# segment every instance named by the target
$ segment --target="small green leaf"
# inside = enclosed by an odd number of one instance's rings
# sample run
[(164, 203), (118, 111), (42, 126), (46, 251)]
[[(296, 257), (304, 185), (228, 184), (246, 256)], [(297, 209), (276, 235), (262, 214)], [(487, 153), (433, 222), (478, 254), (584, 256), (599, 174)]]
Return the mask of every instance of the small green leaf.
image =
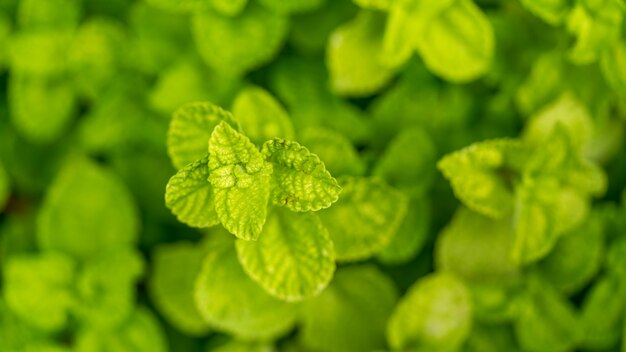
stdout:
[(609, 49), (603, 52), (600, 63), (603, 75), (605, 79), (615, 92), (624, 96), (626, 91), (626, 41), (621, 40)]
[(266, 220), (271, 188), (270, 184), (272, 171), (272, 165), (264, 161), (262, 154), (247, 137), (236, 131), (225, 122), (221, 122), (214, 130), (209, 140), (209, 180), (213, 187), (216, 211), (222, 225), (230, 232), (239, 238), (246, 240), (256, 240), (260, 233)]
[(580, 319), (580, 324), (584, 333), (581, 345), (590, 350), (606, 350), (616, 345), (622, 335), (624, 313), (626, 313), (626, 286), (624, 282), (623, 277), (618, 275), (608, 274), (599, 277), (586, 295), (582, 304)]
[(11, 38), (9, 51), (10, 57), (10, 64), (12, 71), (26, 75), (36, 75), (40, 77), (46, 75), (56, 75), (61, 74), (66, 70), (68, 61), (67, 54), (71, 41), (71, 32), (63, 30), (36, 30), (32, 31), (24, 31), (20, 32)]
[(288, 22), (286, 17), (282, 15), (269, 10), (253, 2), (241, 13), (235, 17), (225, 17), (211, 11), (203, 11), (195, 12), (192, 19), (192, 32), (199, 53), (206, 63), (218, 70), (237, 74), (244, 73), (268, 61), (274, 57), (282, 45), (288, 30)]
[(285, 110), (275, 98), (268, 92), (262, 88), (254, 86), (245, 88), (241, 91), (234, 101), (232, 109), (233, 113), (246, 135), (254, 142), (259, 145), (269, 139), (278, 137), (288, 139), (293, 139), (295, 134), (289, 116)]
[(274, 184), (271, 197), (273, 205), (284, 206), (293, 211), (303, 212), (308, 211), (317, 211), (328, 207), (338, 199), (341, 189), (336, 181), (325, 168), (324, 164), (317, 155), (311, 153), (304, 147), (295, 142), (276, 138), (263, 144), (262, 153), (266, 160), (273, 165), (273, 176)]
[(302, 214), (276, 208), (268, 218), (259, 240), (255, 242), (238, 240), (236, 244), (239, 260), (246, 273), (269, 293), (283, 300), (290, 301), (298, 301), (316, 295), (326, 287), (332, 278), (335, 270), (334, 249), (327, 230), (322, 224), (317, 215), (310, 213)]
[(469, 292), (463, 283), (450, 274), (436, 273), (422, 278), (413, 285), (395, 308), (387, 326), (387, 338), (391, 347), (398, 350), (451, 351), (457, 350), (463, 343), (471, 331), (472, 319), (472, 308)]
[(175, 167), (179, 169), (202, 158), (207, 154), (208, 142), (211, 135), (214, 129), (220, 122), (224, 121), (234, 126), (236, 125), (231, 114), (210, 103), (190, 103), (179, 108), (173, 115), (168, 132), (167, 141), (168, 153)]
[(389, 82), (395, 72), (378, 61), (379, 54), (382, 49), (382, 34), (384, 30), (384, 17), (378, 13), (362, 10), (354, 20), (336, 29), (330, 36), (327, 49), (327, 65), (330, 72), (331, 86), (337, 94), (349, 96), (366, 96), (375, 93)]
[(624, 16), (623, 8), (624, 4), (618, 0), (597, 1), (589, 0), (582, 0), (577, 2), (567, 18), (567, 29), (577, 37), (576, 43), (570, 52), (570, 57), (573, 62), (580, 65), (589, 64), (595, 62), (600, 56), (602, 52), (608, 49), (619, 40)]
[(3, 266), (3, 290), (6, 303), (15, 314), (25, 321), (40, 329), (47, 331), (61, 331), (67, 323), (69, 310), (75, 302), (72, 290), (76, 267), (76, 263), (69, 257), (58, 253), (51, 252), (46, 254), (34, 255), (23, 255), (11, 257)]
[(416, 1), (400, 1), (378, 0), (356, 0), (363, 8), (363, 3), (367, 3), (367, 6), (376, 7), (380, 7), (384, 6), (389, 12), (384, 33), (383, 40), (382, 50), (379, 56), (380, 61), (387, 66), (392, 67), (398, 67), (404, 64), (410, 59), (413, 54), (415, 41), (413, 37), (416, 32), (418, 23), (413, 15), (411, 7), (416, 5)]
[(317, 155), (323, 160), (327, 170), (333, 175), (338, 176), (350, 175), (351, 176), (362, 176), (365, 172), (366, 167), (364, 162), (360, 157), (357, 151), (350, 141), (342, 134), (331, 130), (319, 127), (305, 129), (300, 135), (299, 139), (311, 152)]
[(190, 164), (177, 172), (169, 181), (166, 187), (165, 200), (167, 206), (178, 219), (180, 221), (190, 226), (200, 228), (213, 226), (219, 224), (219, 219), (215, 210), (214, 197), (214, 191), (208, 179), (209, 177), (208, 156), (205, 157)]
[(466, 148), (447, 155), (438, 162), (437, 167), (450, 182), (455, 194), (468, 208), (490, 217), (499, 218), (511, 212), (513, 207), (513, 195), (512, 184), (515, 180), (515, 171), (524, 163), (520, 160), (525, 157), (525, 147), (519, 141), (511, 139), (499, 139), (471, 144)]
[(240, 264), (235, 249), (234, 243), (226, 237), (218, 243), (213, 246), (205, 258), (202, 270), (196, 281), (195, 292), (195, 299), (196, 305), (203, 318), (215, 328), (245, 339), (269, 339), (282, 335), (292, 328), (296, 314), (295, 306), (272, 297), (246, 275)]
[(428, 199), (422, 199), (418, 200), (412, 199), (409, 204), (407, 213), (396, 233), (388, 244), (377, 255), (378, 260), (387, 265), (396, 265), (405, 263), (415, 257), (415, 255), (421, 251), (429, 238), (429, 230), (432, 213)]
[(522, 5), (531, 12), (548, 23), (555, 26), (562, 24), (571, 8), (571, 2), (567, 0), (521, 0)]
[(220, 14), (228, 16), (236, 16), (240, 14), (245, 8), (248, 3), (248, 0), (208, 0), (214, 10), (218, 11)]
[(417, 49), (428, 68), (433, 72), (452, 82), (466, 82), (477, 78), (488, 71), (494, 54), (494, 35), (492, 27), (486, 16), (472, 0), (456, 0), (446, 7), (431, 4), (427, 1), (428, 6), (443, 7), (433, 14), (420, 16), (417, 20), (423, 21), (416, 37)]
[(134, 244), (138, 234), (138, 213), (132, 197), (122, 182), (113, 174), (90, 161), (80, 158), (75, 158), (67, 160), (49, 188), (39, 212), (37, 222), (37, 238), (40, 248), (47, 250), (58, 250), (72, 255), (78, 258), (87, 260), (96, 254), (106, 250), (119, 248)]
[(286, 13), (284, 14), (294, 13), (309, 12), (318, 8), (324, 4), (328, 0), (259, 0), (260, 3), (265, 6), (269, 9), (278, 13)]
[(355, 261), (368, 258), (383, 249), (391, 240), (396, 233), (406, 214), (408, 205), (408, 199), (405, 195), (377, 179), (347, 177), (341, 180), (343, 190), (340, 198), (333, 206), (319, 213), (324, 224), (328, 229), (332, 240), (335, 246), (336, 258), (341, 261)]
[(43, 2), (36, 0), (21, 0), (17, 10), (17, 21), (21, 29), (31, 30), (36, 29), (73, 29), (80, 21), (82, 6), (81, 0), (51, 0)]
[(370, 265), (348, 267), (338, 270), (331, 284), (318, 296), (303, 303), (300, 338), (306, 350), (333, 352), (358, 352), (378, 350), (384, 350), (385, 346), (383, 331), (397, 298), (397, 292), (392, 281), (375, 267)]
[(153, 252), (153, 265), (151, 279), (148, 281), (151, 295), (158, 309), (171, 324), (184, 333), (196, 336), (205, 335), (209, 330), (208, 324), (204, 321), (195, 304), (193, 293), (196, 279), (201, 269), (203, 260), (206, 254), (206, 250), (197, 245), (186, 242), (177, 242), (179, 243), (159, 245)]

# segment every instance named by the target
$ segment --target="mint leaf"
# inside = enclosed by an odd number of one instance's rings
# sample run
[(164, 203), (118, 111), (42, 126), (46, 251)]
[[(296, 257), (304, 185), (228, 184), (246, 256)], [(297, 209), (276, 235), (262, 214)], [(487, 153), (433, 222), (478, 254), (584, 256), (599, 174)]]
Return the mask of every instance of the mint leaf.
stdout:
[(225, 17), (211, 11), (205, 11), (195, 12), (192, 19), (192, 32), (198, 51), (205, 62), (209, 65), (219, 70), (236, 74), (241, 74), (272, 59), (280, 48), (287, 33), (287, 18), (256, 4), (251, 4), (241, 13), (235, 17)]
[(209, 180), (209, 175), (208, 156), (207, 156), (186, 166), (177, 172), (169, 181), (166, 187), (165, 201), (167, 206), (177, 218), (180, 221), (190, 226), (203, 228), (216, 225), (220, 222), (215, 209), (214, 196), (214, 192)]
[(346, 177), (340, 181), (343, 189), (340, 199), (333, 206), (319, 213), (324, 224), (328, 229), (335, 247), (337, 261), (355, 261), (365, 259), (382, 250), (392, 239), (405, 216), (408, 205), (408, 200), (406, 196), (378, 179)]
[(365, 164), (352, 144), (345, 136), (337, 132), (327, 129), (318, 127), (316, 128), (307, 128), (301, 134), (299, 138), (303, 145), (306, 145), (308, 150), (319, 156), (320, 160), (323, 160), (326, 168), (332, 175), (339, 176), (345, 175), (356, 176), (362, 176), (365, 172)]
[(25, 0), (19, 2), (16, 15), (18, 24), (21, 29), (31, 30), (36, 29), (59, 29), (63, 28), (72, 29), (78, 24), (82, 10), (82, 2), (78, 0), (53, 0), (42, 2), (35, 0)]
[(521, 0), (522, 5), (528, 9), (528, 10), (548, 23), (555, 26), (562, 24), (571, 8), (571, 2), (567, 0)]
[(324, 164), (317, 155), (310, 153), (307, 149), (296, 142), (279, 139), (273, 139), (263, 144), (262, 153), (265, 158), (273, 167), (273, 174), (274, 186), (272, 190), (271, 198), (274, 205), (284, 206), (293, 211), (303, 212), (308, 211), (317, 211), (328, 207), (338, 199), (341, 189), (336, 181), (325, 168)]
[(196, 281), (195, 290), (195, 301), (200, 314), (209, 324), (217, 329), (245, 339), (267, 339), (280, 336), (292, 328), (296, 313), (295, 306), (272, 297), (247, 276), (239, 263), (233, 242), (229, 238), (225, 238), (213, 246), (205, 258), (203, 267)]
[(67, 68), (67, 59), (66, 55), (71, 41), (71, 32), (66, 30), (32, 30), (32, 31), (20, 31), (11, 38), (9, 51), (10, 66), (13, 71), (25, 75), (34, 75), (39, 77), (59, 75), (64, 73)]
[(302, 343), (306, 349), (333, 352), (357, 352), (369, 350), (385, 349), (385, 344), (383, 332), (386, 322), (390, 315), (398, 295), (392, 281), (375, 267), (370, 265), (348, 267), (338, 270), (331, 284), (319, 296), (303, 302), (300, 336)]
[(63, 166), (49, 188), (39, 212), (37, 222), (37, 238), (39, 246), (46, 250), (55, 250), (70, 254), (80, 259), (88, 260), (97, 253), (128, 246), (134, 244), (138, 236), (139, 221), (136, 207), (132, 198), (125, 186), (115, 175), (90, 161), (80, 158), (70, 158)]
[(417, 49), (429, 70), (449, 81), (456, 82), (466, 82), (477, 78), (486, 73), (490, 66), (494, 53), (494, 34), (490, 23), (483, 12), (476, 6), (472, 0), (458, 0), (452, 2), (447, 6), (429, 4), (424, 6), (443, 7), (436, 10), (424, 11), (422, 15), (414, 20), (422, 22), (415, 38)]
[(199, 336), (205, 335), (209, 330), (208, 324), (204, 320), (196, 307), (193, 294), (196, 279), (201, 269), (203, 260), (206, 254), (206, 249), (188, 242), (176, 242), (178, 243), (158, 245), (153, 253), (153, 266), (150, 282), (149, 291), (160, 313), (177, 329), (190, 335)]
[(248, 0), (208, 0), (213, 8), (213, 9), (224, 15), (229, 16), (236, 16), (240, 14), (244, 10), (248, 3)]
[(619, 1), (614, 0), (599, 2), (588, 0), (581, 0), (574, 6), (567, 19), (567, 29), (577, 37), (576, 43), (570, 52), (570, 58), (576, 63), (580, 65), (593, 63), (598, 59), (603, 51), (606, 50), (616, 43), (619, 39), (624, 16), (623, 9), (624, 4)]
[(447, 155), (438, 162), (437, 167), (450, 182), (456, 196), (469, 208), (482, 214), (496, 218), (500, 218), (511, 212), (513, 207), (513, 193), (511, 182), (515, 182), (515, 170), (522, 166), (526, 151), (524, 145), (517, 140), (509, 139), (494, 140), (476, 143), (457, 152)]
[(202, 158), (207, 154), (208, 142), (211, 135), (214, 129), (220, 122), (224, 121), (234, 126), (236, 125), (231, 114), (210, 103), (189, 103), (179, 108), (173, 115), (169, 128), (167, 138), (167, 145), (168, 153), (175, 167), (179, 169)]
[(262, 154), (247, 137), (236, 131), (225, 122), (221, 122), (214, 130), (209, 140), (209, 180), (214, 190), (215, 207), (219, 220), (226, 229), (237, 237), (246, 240), (256, 240), (260, 233), (266, 220), (268, 204), (270, 196), (270, 183), (272, 171), (272, 165), (265, 162)]
[(377, 255), (378, 260), (387, 265), (396, 265), (406, 263), (422, 250), (429, 238), (430, 218), (432, 214), (431, 207), (428, 200), (424, 199), (417, 200), (411, 199), (409, 203), (406, 215), (403, 220), (396, 233), (391, 240)]
[(14, 256), (5, 263), (3, 268), (4, 290), (4, 297), (9, 308), (19, 317), (33, 326), (45, 331), (57, 332), (62, 330), (68, 322), (68, 313), (74, 303), (72, 288), (76, 268), (76, 264), (70, 257), (57, 253), (52, 252), (47, 254)]
[(255, 242), (238, 240), (236, 244), (238, 256), (244, 271), (270, 294), (283, 300), (290, 301), (299, 301), (316, 295), (326, 287), (332, 278), (335, 270), (334, 249), (327, 230), (322, 224), (317, 215), (309, 213), (300, 214), (280, 209), (275, 209), (268, 218), (259, 240)]
[(623, 40), (620, 41), (611, 46), (611, 48), (603, 52), (602, 54), (600, 63), (603, 75), (608, 84), (613, 88), (613, 90), (619, 94), (623, 94), (626, 90), (626, 42)]
[(626, 286), (621, 276), (609, 274), (600, 276), (585, 296), (580, 314), (580, 324), (584, 333), (581, 343), (585, 348), (600, 350), (610, 348), (618, 343), (623, 333), (623, 317), (626, 310), (626, 305), (624, 299), (626, 292)]
[(468, 336), (471, 329), (472, 308), (469, 293), (465, 285), (453, 276), (441, 273), (426, 276), (413, 285), (395, 308), (387, 326), (387, 339), (392, 348), (400, 350), (454, 350), (459, 348)]
[(330, 74), (331, 85), (334, 91), (344, 96), (366, 96), (376, 92), (387, 84), (393, 76), (394, 72), (378, 61), (378, 55), (382, 48), (382, 34), (384, 27), (384, 19), (379, 13), (364, 11), (360, 12), (354, 20), (336, 29), (330, 36), (327, 49), (327, 63)]
[(254, 142), (259, 145), (269, 139), (278, 137), (289, 139), (293, 139), (295, 133), (288, 114), (276, 99), (269, 92), (259, 87), (251, 86), (240, 91), (233, 104), (232, 111), (248, 137)]

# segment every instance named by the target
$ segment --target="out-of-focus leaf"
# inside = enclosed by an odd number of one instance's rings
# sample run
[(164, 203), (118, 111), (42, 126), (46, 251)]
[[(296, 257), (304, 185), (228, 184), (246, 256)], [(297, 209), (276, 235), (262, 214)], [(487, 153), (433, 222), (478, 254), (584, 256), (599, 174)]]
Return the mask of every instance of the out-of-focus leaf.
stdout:
[(71, 40), (71, 32), (62, 30), (39, 30), (35, 31), (26, 31), (20, 32), (11, 38), (9, 51), (10, 55), (10, 67), (14, 72), (26, 75), (37, 75), (39, 79), (44, 75), (55, 75), (62, 74), (67, 68), (68, 62), (67, 53)]
[(400, 350), (435, 350), (439, 351), (454, 350), (460, 347), (470, 333), (472, 308), (469, 293), (465, 285), (453, 276), (439, 273), (422, 278), (413, 285), (395, 308), (387, 326), (387, 339), (392, 348)]
[(384, 248), (391, 240), (396, 233), (406, 214), (408, 206), (408, 199), (405, 195), (378, 179), (345, 177), (339, 181), (343, 189), (340, 198), (333, 206), (318, 213), (328, 230), (335, 247), (337, 260), (344, 261), (355, 261), (365, 259), (375, 254)]
[(422, 250), (428, 239), (432, 211), (428, 200), (422, 199), (418, 200), (412, 199), (409, 203), (408, 209), (404, 220), (391, 240), (377, 255), (377, 259), (383, 263), (389, 265), (403, 264), (411, 259)]
[(217, 126), (211, 135), (209, 143), (209, 181), (213, 187), (215, 207), (219, 220), (226, 229), (237, 237), (246, 240), (256, 240), (261, 232), (267, 216), (267, 212), (271, 189), (272, 164), (266, 162), (263, 155), (246, 136), (236, 131), (222, 120)]
[(200, 314), (195, 304), (193, 295), (196, 279), (201, 269), (203, 260), (207, 251), (200, 246), (185, 242), (179, 242), (174, 244), (166, 244), (156, 247), (153, 254), (153, 265), (149, 289), (155, 303), (167, 320), (178, 329), (188, 334), (195, 335), (204, 335), (209, 331), (209, 327)]
[(616, 92), (623, 95), (626, 90), (626, 42), (622, 40), (613, 45), (607, 50), (602, 53), (600, 64), (604, 78), (614, 90)]
[(317, 8), (323, 5), (327, 0), (259, 0), (260, 3), (270, 9), (278, 13), (289, 13), (308, 12)]
[(268, 140), (274, 138), (278, 138), (293, 139), (295, 135), (293, 127), (288, 114), (276, 99), (268, 92), (262, 88), (253, 86), (243, 89), (235, 99), (232, 109), (233, 113), (246, 135), (254, 142), (259, 145)]
[(190, 103), (184, 105), (177, 110), (173, 115), (168, 132), (167, 139), (168, 153), (175, 167), (182, 168), (204, 157), (208, 151), (208, 145), (211, 134), (217, 125), (222, 121), (224, 121), (236, 127), (236, 125), (231, 114), (210, 103)]
[(7, 201), (11, 193), (10, 182), (9, 176), (5, 170), (4, 166), (0, 162), (0, 214), (4, 208)]
[(334, 255), (334, 248), (327, 231), (316, 214), (308, 213), (295, 213), (285, 209), (275, 209), (269, 216), (258, 241), (248, 241), (238, 240), (236, 244), (239, 260), (245, 272), (272, 295), (287, 301), (299, 301), (316, 295), (326, 287), (332, 278), (335, 270)]
[(78, 0), (51, 0), (42, 2), (37, 0), (24, 0), (19, 2), (17, 13), (17, 21), (21, 29), (31, 30), (36, 29), (73, 29), (79, 22), (82, 10), (82, 1)]
[(332, 175), (339, 176), (349, 175), (352, 176), (362, 176), (365, 171), (365, 164), (349, 140), (341, 134), (334, 131), (319, 127), (317, 128), (309, 128), (304, 130), (298, 139), (304, 145), (313, 153), (319, 156), (323, 161), (326, 168)]
[(40, 247), (47, 250), (58, 250), (84, 260), (91, 258), (94, 254), (135, 244), (139, 227), (137, 210), (131, 196), (119, 179), (109, 171), (85, 159), (76, 157), (66, 161), (48, 190), (38, 215), (37, 224), (37, 237)]
[(522, 0), (521, 4), (534, 14), (542, 19), (552, 25), (560, 25), (565, 19), (568, 13), (571, 9), (571, 2), (567, 0)]
[(282, 335), (292, 328), (296, 314), (296, 307), (292, 304), (280, 301), (267, 293), (245, 273), (240, 264), (232, 240), (225, 238), (222, 242), (214, 245), (205, 257), (203, 267), (197, 279), (195, 289), (195, 299), (196, 305), (201, 315), (211, 326), (239, 337), (247, 339), (266, 339)]
[(383, 331), (397, 298), (397, 292), (392, 282), (373, 266), (354, 266), (340, 269), (336, 274), (331, 284), (319, 296), (305, 302), (303, 307), (300, 338), (304, 346), (316, 351), (329, 352), (359, 352), (370, 350), (383, 349), (385, 345)]

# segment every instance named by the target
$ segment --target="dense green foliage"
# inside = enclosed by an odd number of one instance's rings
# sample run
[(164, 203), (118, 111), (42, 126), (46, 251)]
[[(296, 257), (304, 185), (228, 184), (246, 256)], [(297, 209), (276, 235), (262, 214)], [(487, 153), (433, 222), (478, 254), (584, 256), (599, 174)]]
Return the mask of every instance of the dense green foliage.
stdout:
[(626, 1), (613, 0), (0, 0), (0, 352), (409, 352), (510, 352), (626, 351)]

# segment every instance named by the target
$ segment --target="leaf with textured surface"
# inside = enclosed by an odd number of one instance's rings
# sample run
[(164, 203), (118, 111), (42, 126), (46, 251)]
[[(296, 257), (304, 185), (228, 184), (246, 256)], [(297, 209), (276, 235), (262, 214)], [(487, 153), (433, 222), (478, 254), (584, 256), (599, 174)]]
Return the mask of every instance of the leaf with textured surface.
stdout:
[(342, 268), (338, 270), (331, 284), (318, 296), (304, 302), (303, 307), (300, 335), (302, 343), (308, 348), (315, 351), (340, 352), (358, 352), (376, 350), (382, 350), (386, 347), (383, 332), (398, 295), (392, 281), (373, 266), (366, 265)]
[(310, 153), (307, 149), (296, 142), (279, 139), (273, 139), (263, 144), (262, 153), (267, 161), (273, 165), (273, 175), (274, 185), (271, 196), (273, 205), (284, 206), (293, 211), (303, 212), (308, 211), (317, 211), (328, 207), (338, 199), (341, 189), (336, 181), (325, 168), (324, 164), (317, 155)]
[(168, 132), (167, 139), (168, 154), (172, 160), (175, 167), (180, 169), (191, 163), (203, 158), (207, 153), (208, 149), (208, 141), (214, 129), (220, 122), (225, 121), (235, 127), (236, 125), (231, 114), (212, 104), (204, 103), (189, 103), (179, 108), (173, 115)]
[(287, 301), (298, 301), (316, 295), (326, 287), (332, 278), (335, 270), (334, 249), (327, 230), (323, 226), (317, 215), (310, 213), (295, 213), (285, 209), (275, 209), (268, 218), (259, 240), (255, 242), (238, 240), (236, 244), (239, 259), (243, 268), (250, 277), (257, 282), (268, 292), (274, 296)]
[(471, 331), (472, 318), (472, 310), (469, 292), (463, 283), (450, 274), (436, 273), (422, 278), (412, 286), (396, 307), (389, 321), (387, 328), (387, 337), (391, 347), (400, 350), (422, 350), (426, 351), (441, 350), (456, 350), (461, 346)]
[(299, 140), (313, 153), (319, 156), (324, 162), (327, 169), (332, 175), (339, 176), (347, 175), (354, 176), (360, 176), (364, 174), (366, 166), (364, 162), (360, 157), (357, 151), (350, 141), (342, 134), (325, 128), (317, 127), (315, 128), (307, 128), (300, 135)]
[(296, 306), (279, 300), (269, 295), (243, 271), (232, 240), (225, 237), (221, 243), (217, 243), (211, 249), (205, 258), (202, 270), (197, 279), (194, 292), (196, 305), (203, 318), (212, 326), (219, 330), (224, 331), (245, 339), (268, 339), (282, 335), (292, 328), (296, 314)]
[(209, 146), (209, 180), (213, 187), (216, 211), (222, 225), (230, 232), (239, 238), (246, 240), (256, 240), (262, 229), (266, 219), (271, 187), (270, 185), (272, 170), (272, 165), (265, 162), (261, 153), (247, 137), (236, 131), (226, 123), (222, 122), (215, 129), (211, 135)]
[(169, 181), (166, 187), (165, 201), (167, 206), (178, 219), (180, 221), (192, 227), (210, 227), (218, 224), (219, 220), (215, 209), (213, 189), (209, 181), (208, 156), (207, 156), (186, 166), (177, 172)]
[(340, 180), (343, 190), (338, 202), (331, 207), (319, 213), (324, 224), (328, 229), (335, 248), (337, 261), (354, 261), (368, 258), (382, 249), (389, 243), (399, 227), (406, 214), (408, 205), (408, 199), (405, 195), (378, 179), (346, 177)]
[(155, 303), (159, 310), (169, 322), (179, 330), (191, 335), (200, 336), (204, 335), (209, 331), (209, 327), (200, 314), (195, 304), (193, 293), (196, 279), (201, 269), (203, 260), (207, 251), (197, 245), (187, 242), (177, 242), (179, 243), (159, 245), (153, 252), (153, 265), (149, 289)]

